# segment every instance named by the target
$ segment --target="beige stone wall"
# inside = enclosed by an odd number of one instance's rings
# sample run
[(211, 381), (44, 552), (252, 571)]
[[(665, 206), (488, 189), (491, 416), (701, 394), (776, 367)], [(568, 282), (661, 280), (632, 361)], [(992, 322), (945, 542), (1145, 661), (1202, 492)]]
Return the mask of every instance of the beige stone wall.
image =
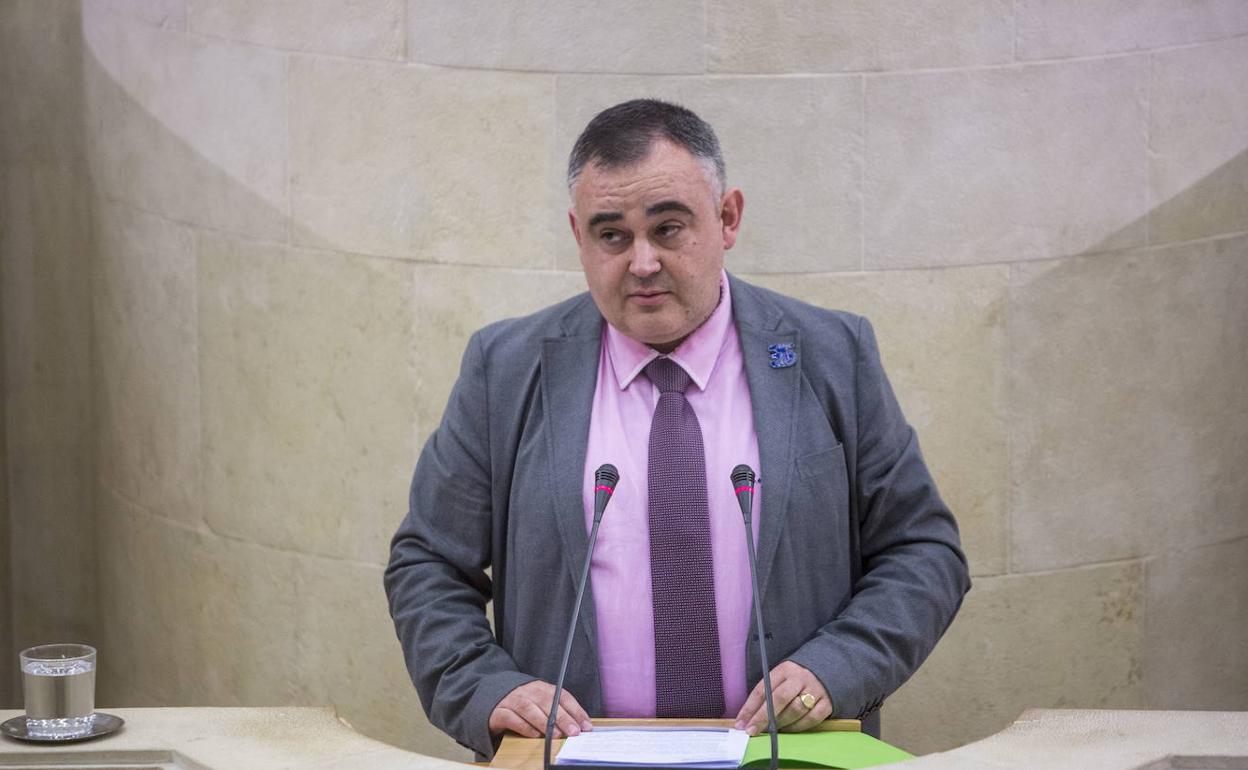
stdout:
[[(440, 415), (467, 334), (487, 321), (536, 309), (583, 287), (566, 221), (562, 169), (572, 137), (595, 111), (625, 97), (652, 95), (685, 101), (720, 129), (732, 181), (747, 193), (745, 229), (729, 268), (801, 298), (871, 316), (898, 393), (962, 527), (977, 584), (949, 634), (923, 670), (885, 706), (885, 738), (921, 753), (994, 733), (1028, 706), (1248, 708), (1248, 443), (1248, 125), (1248, 6), (1237, 0), (1033, 0), (635, 3), (580, 1), (83, 0), (78, 79), (52, 76), (29, 87), (35, 116), (5, 136), (6, 234), (5, 271), (6, 395), (15, 590), (67, 562), (80, 585), (98, 584), (103, 702), (120, 705), (332, 704), (364, 733), (434, 754), (467, 756), (426, 724), (403, 668), (379, 583), (389, 537), (402, 514), (413, 459)], [(31, 504), (67, 538), (86, 499), (99, 544), (70, 558), (17, 548)], [(22, 374), (46, 359), (63, 367), (40, 383), (42, 410), (29, 408)], [(32, 50), (44, 23), (20, 0), (0, 4), (0, 20), (21, 19)], [(62, 164), (32, 152), (80, 145)], [(85, 491), (72, 483), (85, 462), (95, 481)], [(44, 471), (25, 485), (32, 457)], [(86, 378), (71, 363), (93, 360)]]
[(0, 691), (0, 706), (20, 703), (16, 650), (43, 640), (97, 642), (94, 523), (92, 505), (90, 247), (90, 205), (84, 144), (81, 14), (78, 0), (5, 0), (0, 3), (0, 327), (3, 331), (2, 398), (0, 509)]
[[(5, 378), (4, 337), (5, 323), (4, 314), (0, 311), (0, 558), (4, 558), (4, 564), (0, 568), (0, 708), (15, 708), (19, 703), (14, 687), (16, 676), (12, 662), (16, 654), (13, 650), (13, 625), (11, 573), (10, 565), (7, 469), (9, 465), (7, 453), (7, 425), (5, 405)], [(3, 297), (3, 275), (0, 271), (0, 297)], [(10, 665), (4, 665), (2, 661), (10, 661)]]

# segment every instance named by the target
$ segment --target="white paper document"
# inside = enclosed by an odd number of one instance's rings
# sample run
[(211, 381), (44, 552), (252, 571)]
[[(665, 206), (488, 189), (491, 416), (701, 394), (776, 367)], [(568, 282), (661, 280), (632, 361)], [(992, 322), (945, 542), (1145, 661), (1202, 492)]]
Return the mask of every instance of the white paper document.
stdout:
[(744, 756), (749, 736), (743, 731), (724, 728), (616, 728), (600, 727), (566, 740), (554, 764), (567, 765), (613, 764), (618, 765), (681, 765), (700, 768), (738, 768)]

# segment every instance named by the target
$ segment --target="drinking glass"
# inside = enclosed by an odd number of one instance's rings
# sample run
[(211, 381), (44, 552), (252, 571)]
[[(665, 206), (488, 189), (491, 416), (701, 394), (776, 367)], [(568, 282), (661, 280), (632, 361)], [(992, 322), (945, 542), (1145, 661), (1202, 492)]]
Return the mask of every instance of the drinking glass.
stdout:
[(94, 703), (95, 675), (97, 651), (92, 647), (80, 644), (49, 644), (29, 648), (20, 653), (27, 732), (33, 738), (66, 739), (84, 736), (91, 733), (95, 718)]

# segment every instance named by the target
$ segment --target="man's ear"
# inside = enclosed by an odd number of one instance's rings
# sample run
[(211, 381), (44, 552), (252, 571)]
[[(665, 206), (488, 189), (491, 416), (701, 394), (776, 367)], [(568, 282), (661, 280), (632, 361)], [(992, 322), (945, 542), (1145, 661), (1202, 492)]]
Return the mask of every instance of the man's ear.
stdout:
[(720, 210), (724, 249), (731, 249), (736, 241), (743, 213), (744, 203), (743, 192), (738, 188), (732, 188), (722, 197)]
[(579, 247), (581, 243), (581, 234), (579, 230), (574, 209), (569, 208), (568, 213), (569, 222), (575, 239), (578, 246)]

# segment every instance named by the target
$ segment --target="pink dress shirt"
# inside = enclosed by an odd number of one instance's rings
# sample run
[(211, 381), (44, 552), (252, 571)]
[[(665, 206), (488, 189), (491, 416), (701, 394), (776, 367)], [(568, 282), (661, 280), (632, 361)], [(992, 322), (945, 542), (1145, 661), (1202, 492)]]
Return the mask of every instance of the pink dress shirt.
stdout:
[[(660, 353), (605, 324), (588, 440), (583, 499), (587, 526), (592, 526), (594, 470), (605, 461), (617, 466), (621, 479), (603, 518), (591, 565), (591, 583), (596, 613), (598, 653), (605, 711), (607, 717), (654, 717), (656, 709), (655, 658), (649, 547), (647, 484), (649, 430), (659, 394), (641, 370)], [(730, 480), (731, 469), (742, 462), (759, 471), (758, 445), (739, 337), (733, 321), (727, 275), (721, 274), (722, 300), (708, 320), (668, 356), (690, 374), (694, 384), (685, 395), (700, 422), (705, 450), (715, 593), (726, 716), (734, 717), (746, 699), (745, 655), (752, 601), (743, 519)], [(754, 497), (753, 531), (757, 545), (760, 493)]]

